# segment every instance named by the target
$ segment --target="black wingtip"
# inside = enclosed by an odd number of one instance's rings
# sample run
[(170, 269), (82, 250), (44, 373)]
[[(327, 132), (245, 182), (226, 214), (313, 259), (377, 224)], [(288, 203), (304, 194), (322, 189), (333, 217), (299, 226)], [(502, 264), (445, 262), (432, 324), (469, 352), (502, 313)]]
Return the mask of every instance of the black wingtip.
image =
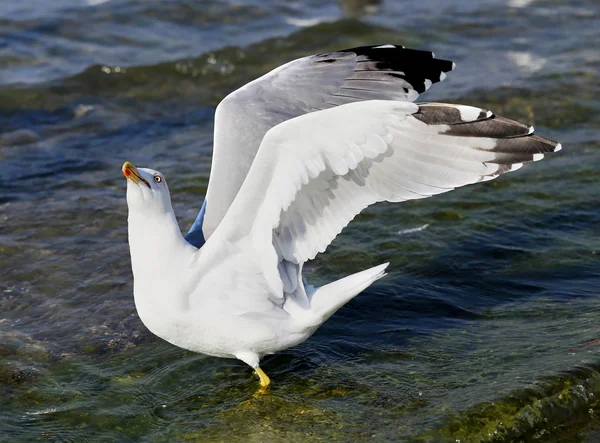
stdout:
[(491, 111), (471, 106), (439, 103), (421, 103), (417, 112), (411, 115), (434, 130), (437, 128), (438, 134), (443, 136), (464, 137), (469, 140), (464, 142), (473, 149), (493, 154), (493, 158), (485, 160), (486, 163), (494, 163), (502, 166), (493, 176), (518, 169), (522, 163), (541, 160), (546, 154), (559, 151), (562, 147), (559, 143), (544, 138), (534, 134), (534, 127), (499, 116), (494, 115)]
[(400, 45), (383, 44), (385, 45), (374, 45), (351, 48), (339, 52), (353, 52), (359, 57), (358, 63), (370, 63), (376, 70), (385, 71), (393, 71), (402, 73), (397, 75), (401, 75), (419, 93), (423, 93), (434, 83), (440, 82), (446, 77), (446, 73), (452, 71), (456, 65), (451, 61), (436, 58), (433, 52), (407, 48)]

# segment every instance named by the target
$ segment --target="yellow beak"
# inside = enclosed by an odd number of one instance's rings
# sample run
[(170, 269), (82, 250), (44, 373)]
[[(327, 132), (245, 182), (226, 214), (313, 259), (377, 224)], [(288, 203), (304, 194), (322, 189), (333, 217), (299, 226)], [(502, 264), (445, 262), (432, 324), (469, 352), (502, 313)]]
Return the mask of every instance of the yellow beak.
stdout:
[(133, 181), (134, 183), (138, 184), (142, 182), (146, 184), (151, 190), (151, 186), (147, 180), (142, 177), (137, 169), (134, 165), (127, 161), (123, 164), (122, 168), (123, 174), (126, 178)]

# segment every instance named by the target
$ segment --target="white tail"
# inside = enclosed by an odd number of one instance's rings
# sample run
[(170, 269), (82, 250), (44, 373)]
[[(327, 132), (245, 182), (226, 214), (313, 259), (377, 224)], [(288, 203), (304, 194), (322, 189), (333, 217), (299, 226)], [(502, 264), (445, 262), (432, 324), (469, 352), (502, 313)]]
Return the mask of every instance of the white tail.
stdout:
[(311, 310), (317, 317), (321, 319), (321, 323), (325, 321), (339, 309), (357, 295), (368, 287), (377, 280), (385, 276), (385, 270), (390, 263), (385, 263), (375, 267), (353, 274), (318, 288), (310, 295), (311, 301)]

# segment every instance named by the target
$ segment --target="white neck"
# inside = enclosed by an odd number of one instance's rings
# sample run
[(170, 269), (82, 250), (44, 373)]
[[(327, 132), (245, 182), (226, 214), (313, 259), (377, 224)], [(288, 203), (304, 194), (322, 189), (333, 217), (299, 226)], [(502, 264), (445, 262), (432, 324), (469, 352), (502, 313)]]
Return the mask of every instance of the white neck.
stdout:
[(187, 298), (186, 283), (192, 273), (189, 271), (194, 255), (197, 249), (184, 240), (172, 210), (158, 213), (154, 211), (150, 213), (142, 208), (137, 208), (129, 213), (128, 222), (129, 241), (134, 281), (134, 297), (137, 310), (144, 324), (156, 335), (163, 336), (161, 329), (165, 324), (167, 315), (187, 308)]

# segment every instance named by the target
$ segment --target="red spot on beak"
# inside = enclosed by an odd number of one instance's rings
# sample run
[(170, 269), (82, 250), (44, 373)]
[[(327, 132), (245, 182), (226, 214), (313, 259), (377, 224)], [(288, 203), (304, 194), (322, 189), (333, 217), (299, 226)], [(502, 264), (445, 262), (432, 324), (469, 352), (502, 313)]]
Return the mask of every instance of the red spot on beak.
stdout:
[(131, 174), (131, 170), (129, 168), (125, 168), (127, 169), (124, 169), (123, 173), (125, 177), (129, 177)]

